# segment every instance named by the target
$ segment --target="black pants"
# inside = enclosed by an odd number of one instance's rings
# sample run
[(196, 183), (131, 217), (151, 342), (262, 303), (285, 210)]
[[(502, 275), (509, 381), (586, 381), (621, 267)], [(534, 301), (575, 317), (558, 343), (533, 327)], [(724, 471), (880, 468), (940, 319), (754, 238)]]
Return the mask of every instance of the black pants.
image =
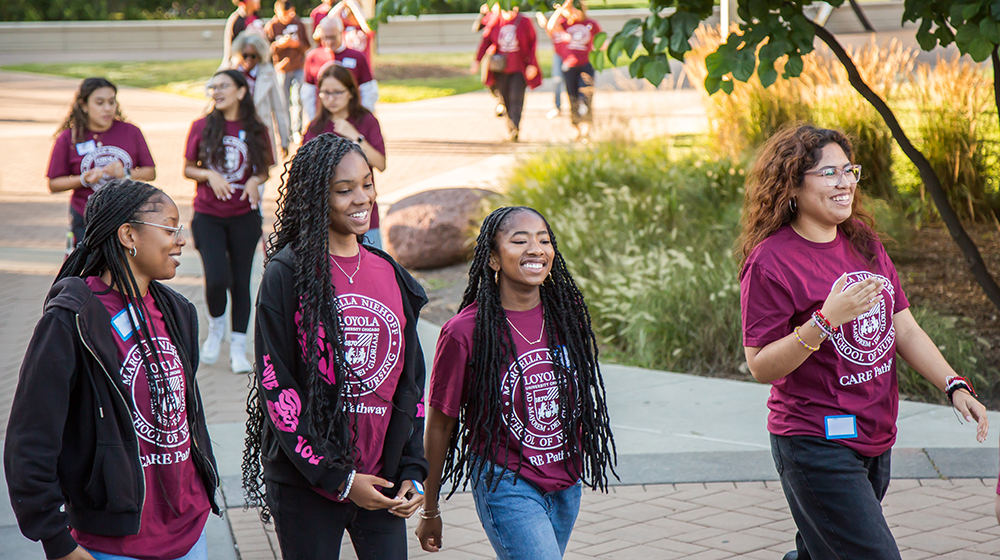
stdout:
[(494, 86), (500, 93), (503, 103), (506, 108), (509, 125), (513, 131), (519, 128), (524, 100), (525, 90), (527, 86), (523, 73), (518, 72), (509, 74), (505, 73), (494, 73)]
[(69, 210), (70, 230), (73, 237), (68, 243), (67, 249), (67, 253), (72, 251), (80, 243), (84, 240), (85, 228), (85, 223), (84, 216), (71, 207)]
[(250, 275), (255, 252), (262, 232), (262, 218), (258, 212), (252, 211), (240, 216), (223, 218), (195, 212), (192, 221), (195, 247), (200, 252), (203, 264), (206, 289), (206, 300), (211, 317), (221, 317), (225, 313), (227, 302), (227, 292), (232, 295), (232, 332), (247, 333), (251, 307), (250, 286)]
[[(563, 74), (571, 107), (571, 122), (575, 125), (581, 122), (592, 123), (592, 103), (594, 88), (594, 68), (588, 63), (581, 66), (564, 69)], [(581, 103), (586, 107), (585, 111), (581, 116)]]
[(328, 499), (309, 489), (266, 481), (267, 502), (272, 512), (283, 560), (335, 560), (339, 558), (343, 534), (347, 529), (359, 560), (405, 560), (407, 556), (407, 540), (405, 519), (392, 515), (385, 509), (372, 511), (363, 509), (352, 503), (339, 503)]
[(877, 457), (866, 457), (837, 442), (810, 436), (774, 436), (770, 436), (772, 453), (785, 495), (798, 530), (795, 540), (799, 560), (900, 560), (900, 553), (882, 512), (881, 503), (890, 482), (890, 450)]

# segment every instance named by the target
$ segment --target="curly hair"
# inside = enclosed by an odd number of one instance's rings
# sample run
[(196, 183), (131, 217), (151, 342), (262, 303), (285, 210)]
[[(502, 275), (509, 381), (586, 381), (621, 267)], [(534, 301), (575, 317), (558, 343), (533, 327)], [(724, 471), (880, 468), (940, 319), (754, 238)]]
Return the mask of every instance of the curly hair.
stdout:
[[(246, 79), (239, 70), (222, 70), (212, 76), (226, 75), (233, 81), (237, 89), (242, 88), (246, 89), (246, 93), (239, 103), (238, 118), (246, 134), (245, 140), (248, 148), (248, 163), (254, 176), (268, 170), (270, 148), (269, 131), (257, 115), (253, 99)], [(222, 112), (213, 106), (206, 118), (206, 122), (198, 148), (198, 156), (200, 164), (206, 167), (212, 166), (221, 169), (225, 167), (226, 151), (223, 141), (226, 133), (226, 122)]]
[[(365, 158), (359, 145), (330, 133), (319, 136), (300, 148), (282, 175), (275, 226), (267, 241), (265, 268), (282, 249), (289, 246), (294, 256), (294, 281), (301, 317), (297, 326), (304, 348), (319, 348), (321, 335), (331, 349), (330, 360), (337, 373), (331, 387), (326, 372), (320, 370), (320, 354), (314, 351), (302, 353), (307, 377), (306, 424), (310, 435), (323, 459), (321, 464), (329, 468), (348, 469), (355, 463), (356, 416), (347, 412), (355, 408), (349, 385), (362, 382), (346, 358), (340, 311), (331, 276), (328, 237), (330, 225), (330, 188), (338, 165), (346, 155), (353, 152)], [(259, 371), (253, 378), (247, 404), (248, 416), (243, 463), (243, 484), (247, 506), (261, 507), (261, 518), (266, 522), (270, 517), (264, 494), (264, 483), (260, 458), (261, 442), (266, 414), (260, 393)]]
[[(100, 77), (91, 77), (83, 80), (77, 91), (69, 113), (55, 133), (56, 137), (65, 129), (70, 129), (73, 143), (82, 142), (87, 128), (88, 118), (83, 108), (87, 103), (92, 93), (98, 89), (109, 87), (117, 94), (117, 87), (107, 79)], [(125, 121), (120, 105), (117, 105), (114, 119), (118, 121)]]
[[(849, 139), (842, 132), (819, 128), (806, 124), (795, 124), (782, 129), (769, 138), (759, 149), (747, 180), (742, 219), (742, 230), (738, 243), (741, 268), (753, 249), (785, 224), (791, 223), (795, 215), (789, 203), (801, 189), (805, 174), (821, 160), (823, 147), (834, 142), (841, 147), (849, 160), (853, 160), (854, 152)], [(863, 195), (859, 188), (854, 194), (851, 217), (837, 226), (857, 253), (870, 263), (875, 257), (875, 244), (878, 240), (874, 219), (863, 208)]]
[[(477, 452), (505, 447), (512, 434), (503, 425), (502, 379), (513, 362), (519, 375), (525, 374), (516, 359), (516, 347), (489, 261), (491, 252), (497, 251), (497, 236), (506, 230), (512, 217), (520, 212), (530, 212), (540, 217), (545, 224), (555, 254), (549, 278), (539, 287), (545, 327), (553, 359), (553, 373), (558, 384), (560, 410), (573, 411), (562, 426), (563, 450), (569, 458), (582, 454), (581, 461), (564, 461), (567, 473), (574, 478), (582, 478), (588, 486), (606, 491), (608, 481), (607, 470), (614, 471), (617, 455), (608, 415), (604, 385), (598, 362), (598, 349), (589, 313), (582, 294), (571, 277), (548, 222), (538, 211), (527, 207), (502, 207), (492, 212), (483, 222), (469, 273), (469, 280), (459, 311), (477, 303), (471, 360), (468, 366), (471, 371), (467, 401), (460, 413), (458, 427), (451, 437), (442, 480), (452, 480), (451, 496), (462, 483), (482, 475), (486, 484), (491, 487), (501, 479), (484, 462), (475, 460)], [(502, 464), (505, 473), (510, 460), (504, 454)]]

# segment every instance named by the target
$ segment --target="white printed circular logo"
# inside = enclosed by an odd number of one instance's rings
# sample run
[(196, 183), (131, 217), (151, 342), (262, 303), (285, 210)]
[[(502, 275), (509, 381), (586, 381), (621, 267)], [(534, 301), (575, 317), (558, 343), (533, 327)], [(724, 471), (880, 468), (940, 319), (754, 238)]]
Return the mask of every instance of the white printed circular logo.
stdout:
[[(130, 170), (133, 166), (133, 162), (129, 154), (124, 150), (115, 146), (101, 145), (88, 153), (81, 162), (81, 175), (95, 168), (102, 168), (116, 162), (121, 162), (123, 165), (123, 170)], [(92, 188), (95, 192), (112, 180), (101, 177)]]
[(121, 374), (124, 383), (130, 390), (134, 405), (132, 416), (135, 429), (139, 437), (162, 448), (178, 447), (188, 441), (189, 431), (186, 415), (185, 382), (183, 369), (175, 345), (166, 337), (156, 337), (154, 341), (161, 359), (161, 363), (151, 362), (150, 366), (154, 370), (149, 378), (149, 385), (155, 385), (158, 402), (155, 417), (151, 398), (136, 398), (137, 380), (145, 381), (147, 377), (140, 349), (143, 342), (138, 343), (131, 348), (123, 363)]
[(881, 301), (870, 310), (851, 321), (842, 325), (833, 338), (834, 345), (839, 354), (847, 360), (858, 365), (869, 366), (881, 361), (893, 347), (895, 340), (895, 332), (891, 317), (894, 306), (894, 287), (886, 277), (866, 271), (848, 273), (842, 292), (853, 284), (872, 278), (882, 281), (884, 285)]
[[(401, 324), (397, 316), (385, 305), (381, 302), (365, 296), (354, 294), (346, 294), (338, 297), (346, 359), (360, 380), (351, 380), (348, 384), (348, 394), (352, 396), (361, 396), (374, 392), (387, 378), (399, 360), (403, 344)], [(379, 342), (383, 343), (384, 353), (380, 355)]]
[(574, 50), (588, 50), (589, 48), (591, 37), (591, 26), (583, 24), (574, 24), (566, 30), (570, 36), (568, 48)]
[(515, 24), (508, 24), (501, 27), (498, 33), (498, 52), (515, 52), (519, 51), (519, 43), (517, 39), (516, 32), (517, 28)]
[[(225, 152), (225, 159), (222, 169), (218, 169), (215, 165), (210, 165), (210, 168), (219, 173), (227, 182), (234, 183), (242, 180), (245, 175), (248, 165), (248, 148), (245, 142), (236, 137), (226, 135), (223, 139), (223, 143)], [(242, 188), (241, 184), (234, 187)]]
[(364, 31), (356, 27), (348, 27), (343, 34), (343, 40), (347, 48), (361, 52), (365, 51), (367, 47), (368, 37)]
[[(523, 372), (523, 378), (519, 375), (516, 365), (512, 364), (505, 375), (502, 386), (502, 395), (504, 411), (503, 420), (516, 438), (529, 448), (537, 450), (548, 450), (563, 447), (562, 420), (566, 413), (560, 409), (559, 394), (559, 386), (554, 371), (552, 355), (548, 348), (528, 351), (521, 355), (516, 362)], [(523, 407), (516, 403), (524, 402)], [(523, 379), (523, 383), (518, 383), (519, 379)]]

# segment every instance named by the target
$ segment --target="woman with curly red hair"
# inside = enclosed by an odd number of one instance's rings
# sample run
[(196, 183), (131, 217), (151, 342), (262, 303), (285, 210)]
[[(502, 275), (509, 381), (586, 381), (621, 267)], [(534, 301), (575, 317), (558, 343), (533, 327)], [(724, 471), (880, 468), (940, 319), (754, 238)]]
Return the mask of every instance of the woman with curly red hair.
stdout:
[(852, 162), (853, 149), (841, 132), (800, 125), (779, 131), (761, 147), (747, 183), (741, 241), (742, 270), (740, 274), (744, 348), (749, 369), (756, 380), (773, 385), (768, 403), (772, 454), (796, 527), (796, 550), (785, 555), (785, 559), (900, 559), (899, 552), (879, 504), (889, 485), (891, 448), (895, 440), (898, 394), (895, 359), (897, 354), (949, 397), (957, 410), (968, 422), (977, 422), (977, 440), (984, 442), (988, 428), (985, 407), (975, 399), (971, 382), (957, 375), (911, 314), (896, 271), (877, 234), (872, 217), (864, 211), (858, 186), (862, 168)]

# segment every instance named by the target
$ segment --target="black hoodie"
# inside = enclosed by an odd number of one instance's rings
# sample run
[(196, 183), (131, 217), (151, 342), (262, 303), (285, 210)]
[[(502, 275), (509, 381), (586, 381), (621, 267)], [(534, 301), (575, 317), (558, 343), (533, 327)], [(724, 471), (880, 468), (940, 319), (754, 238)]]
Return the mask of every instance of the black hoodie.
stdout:
[[(403, 370), (393, 398), (393, 409), (383, 446), (383, 468), (380, 476), (394, 483), (394, 488), (398, 488), (400, 481), (413, 479), (422, 481), (426, 478), (428, 467), (423, 448), (424, 417), (418, 414), (418, 404), (422, 404), (425, 381), (425, 365), (416, 329), (419, 312), (427, 300), (424, 290), (408, 272), (383, 251), (365, 246), (373, 255), (384, 259), (393, 265), (400, 290), (405, 319)], [(285, 247), (267, 264), (258, 295), (255, 325), (255, 350), (258, 372), (265, 372), (264, 355), (269, 355), (268, 368), (272, 368), (277, 385), (282, 388), (295, 387), (304, 395), (301, 389), (308, 386), (294, 315), (299, 309), (294, 277), (294, 254), (290, 247)], [(300, 422), (293, 433), (276, 429), (269, 416), (265, 414), (261, 454), (265, 479), (294, 486), (320, 488), (334, 496), (351, 471), (327, 468), (295, 451), (301, 440), (310, 438), (305, 422)], [(259, 376), (256, 381), (263, 398), (277, 401), (277, 391), (265, 389)]]
[[(47, 558), (61, 558), (78, 547), (70, 533), (69, 526), (88, 533), (111, 536), (137, 535), (145, 493), (145, 479), (139, 456), (139, 445), (132, 419), (132, 404), (119, 374), (121, 366), (113, 337), (110, 313), (81, 277), (64, 278), (50, 288), (42, 317), (37, 324), (23, 360), (6, 432), (4, 464), (10, 499), (22, 533), (31, 540), (42, 541)], [(166, 299), (156, 303), (172, 310), (184, 339), (173, 342), (187, 351), (193, 370), (186, 373), (188, 423), (192, 439), (192, 459), (203, 481), (214, 513), (221, 513), (214, 497), (219, 480), (195, 376), (198, 360), (197, 314), (192, 303), (163, 285), (159, 286)]]

